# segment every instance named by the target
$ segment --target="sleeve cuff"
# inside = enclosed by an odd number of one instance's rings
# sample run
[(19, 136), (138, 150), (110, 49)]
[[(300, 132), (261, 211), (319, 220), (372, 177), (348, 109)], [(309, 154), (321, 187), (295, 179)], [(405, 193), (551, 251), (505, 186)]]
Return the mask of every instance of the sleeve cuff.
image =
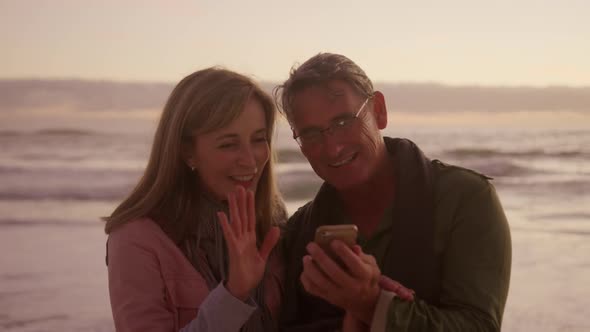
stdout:
[[(208, 321), (209, 321), (208, 326), (217, 326), (221, 331), (232, 330), (238, 331), (242, 325), (249, 319), (252, 314), (258, 307), (255, 301), (251, 298), (249, 298), (244, 302), (235, 297), (227, 290), (222, 281), (216, 288), (211, 291), (202, 304), (200, 311), (204, 311)], [(231, 313), (231, 319), (228, 319), (228, 316), (220, 313)]]
[(378, 301), (376, 306), (371, 325), (370, 332), (383, 332), (386, 330), (387, 316), (388, 309), (391, 302), (397, 295), (393, 292), (381, 290)]

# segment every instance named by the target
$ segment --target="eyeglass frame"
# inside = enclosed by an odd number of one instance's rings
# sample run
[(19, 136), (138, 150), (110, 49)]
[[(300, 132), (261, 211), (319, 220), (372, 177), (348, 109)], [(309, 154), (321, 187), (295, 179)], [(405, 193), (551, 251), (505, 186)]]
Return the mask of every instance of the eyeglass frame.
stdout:
[[(350, 120), (352, 125), (354, 121), (358, 120), (362, 112), (368, 103), (369, 100), (374, 96), (372, 95), (367, 97), (356, 113), (354, 114), (352, 118), (345, 119), (341, 119), (332, 123), (326, 127), (321, 129), (317, 129), (318, 137), (321, 137), (321, 139), (314, 143), (316, 144), (321, 143), (325, 134), (325, 132), (329, 132), (334, 133), (334, 128), (338, 128), (338, 123), (346, 120)], [(295, 135), (294, 133), (293, 137), (296, 141), (300, 147), (304, 147), (305, 145), (301, 140), (301, 135)], [(340, 126), (340, 128), (345, 128), (345, 126)], [(316, 130), (313, 134), (315, 135)]]

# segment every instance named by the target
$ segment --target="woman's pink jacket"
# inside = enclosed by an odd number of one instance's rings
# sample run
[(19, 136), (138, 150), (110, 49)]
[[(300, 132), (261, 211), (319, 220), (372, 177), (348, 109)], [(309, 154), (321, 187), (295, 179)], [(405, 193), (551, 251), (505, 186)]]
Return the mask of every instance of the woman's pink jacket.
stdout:
[[(210, 291), (205, 281), (179, 249), (154, 221), (147, 219), (138, 219), (121, 226), (109, 235), (107, 254), (109, 274), (109, 288), (112, 312), (117, 331), (178, 331), (196, 317), (200, 306)], [(270, 272), (265, 280), (266, 302), (272, 314), (277, 317), (281, 298), (282, 265), (276, 255), (272, 255), (269, 268)], [(219, 315), (231, 316), (231, 312), (220, 312)]]

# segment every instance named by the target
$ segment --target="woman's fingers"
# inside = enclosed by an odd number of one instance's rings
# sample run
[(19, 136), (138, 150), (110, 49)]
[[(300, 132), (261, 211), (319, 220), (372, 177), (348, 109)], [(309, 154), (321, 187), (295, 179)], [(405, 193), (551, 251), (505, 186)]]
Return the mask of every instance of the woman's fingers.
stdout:
[(243, 187), (239, 186), (236, 190), (238, 212), (237, 214), (241, 222), (241, 228), (242, 234), (246, 234), (248, 227), (248, 222), (247, 199), (247, 193)]
[(233, 230), (236, 237), (241, 237), (242, 233), (242, 227), (240, 218), (239, 213), (238, 202), (237, 204), (236, 196), (234, 192), (232, 192), (228, 194), (228, 201), (229, 209), (231, 224)]
[(236, 237), (240, 237), (249, 232), (254, 232), (256, 229), (256, 221), (255, 202), (254, 193), (250, 191), (246, 191), (243, 187), (237, 187), (236, 190), (228, 194), (228, 204), (229, 208), (231, 225)]
[(254, 194), (252, 191), (248, 191), (247, 194), (247, 204), (248, 208), (247, 212), (248, 220), (247, 218), (248, 230), (250, 232), (255, 232), (256, 228), (256, 220), (255, 205), (255, 201)]
[(270, 253), (277, 243), (279, 239), (280, 236), (280, 232), (278, 228), (279, 227), (273, 226), (268, 232), (265, 237), (263, 242), (260, 248), (259, 253), (262, 259), (265, 261), (267, 260)]
[(225, 213), (223, 212), (217, 212), (217, 216), (221, 225), (223, 234), (228, 244), (233, 243), (235, 240), (233, 232), (230, 226)]

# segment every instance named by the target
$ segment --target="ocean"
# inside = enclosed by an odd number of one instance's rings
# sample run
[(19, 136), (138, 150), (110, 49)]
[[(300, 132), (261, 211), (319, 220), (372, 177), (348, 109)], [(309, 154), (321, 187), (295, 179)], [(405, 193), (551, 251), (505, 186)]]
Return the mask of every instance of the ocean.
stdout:
[[(107, 271), (104, 258), (106, 237), (100, 217), (107, 215), (136, 183), (146, 164), (158, 112), (153, 110), (125, 112), (97, 112), (47, 111), (25, 113), (5, 112), (0, 114), (0, 331), (114, 331), (108, 298)], [(512, 281), (502, 331), (590, 331), (590, 202), (590, 112), (572, 111), (479, 112), (392, 112), (384, 135), (409, 138), (418, 144), (429, 157), (476, 170), (492, 177), (509, 220), (513, 243)], [(291, 212), (311, 198), (321, 182), (313, 172), (291, 138), (289, 128), (283, 120), (279, 125), (275, 139), (278, 162), (277, 170), (280, 188)]]

